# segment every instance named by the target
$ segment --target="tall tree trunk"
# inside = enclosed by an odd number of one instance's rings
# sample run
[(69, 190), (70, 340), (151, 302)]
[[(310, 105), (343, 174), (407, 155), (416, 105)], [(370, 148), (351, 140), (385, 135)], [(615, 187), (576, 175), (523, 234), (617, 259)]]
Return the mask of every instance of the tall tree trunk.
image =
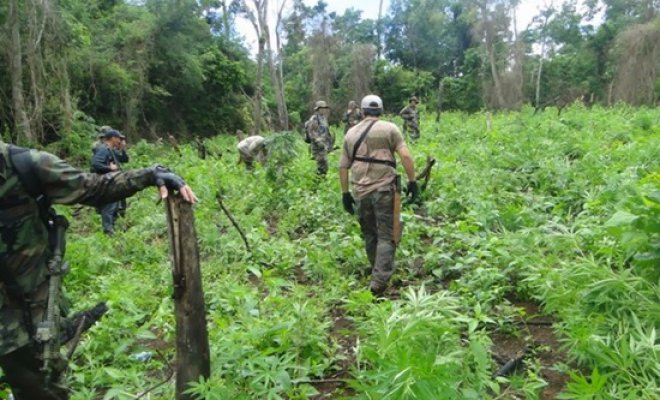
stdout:
[(27, 141), (34, 142), (34, 137), (31, 132), (23, 93), (22, 70), (22, 52), (20, 32), (20, 24), (17, 0), (9, 0), (7, 22), (10, 35), (10, 42), (8, 48), (9, 70), (12, 88), (13, 115), (15, 128), (17, 137), (17, 142)]
[(28, 44), (26, 48), (26, 59), (30, 75), (31, 101), (31, 133), (40, 141), (44, 141), (43, 118), (43, 106), (45, 99), (43, 88), (45, 84), (43, 78), (45, 73), (41, 46), (46, 20), (46, 4), (32, 0), (26, 4), (30, 6), (28, 22)]
[(540, 106), (540, 87), (545, 51), (547, 41), (547, 37), (546, 30), (548, 22), (550, 15), (546, 13), (543, 26), (542, 31), (543, 38), (542, 39), (540, 56), (539, 60), (539, 64), (538, 73), (536, 77), (535, 103), (535, 107), (538, 109)]
[(376, 27), (377, 31), (377, 59), (380, 59), (382, 54), (382, 34), (383, 36), (382, 27), (382, 18), (383, 0), (379, 0), (379, 5), (378, 18)]
[(283, 123), (282, 129), (289, 130), (288, 110), (284, 93), (283, 70), (283, 61), (284, 63), (281, 41), (280, 30), (282, 19), (282, 14), (287, 0), (283, 0), (278, 11), (275, 30), (276, 38), (277, 62), (276, 85), (279, 89), (278, 110), (281, 102), (282, 112), (281, 120)]
[(482, 21), (481, 22), (483, 38), (485, 42), (485, 49), (486, 55), (490, 69), (491, 77), (493, 82), (493, 86), (495, 101), (495, 108), (501, 108), (505, 106), (504, 97), (502, 91), (502, 85), (497, 67), (495, 51), (495, 22), (491, 17), (488, 7), (488, 0), (484, 0), (478, 4), (480, 8)]
[(258, 42), (257, 67), (255, 82), (254, 109), (254, 131), (255, 135), (259, 135), (260, 133), (262, 114), (261, 108), (262, 96), (262, 84), (263, 68), (263, 64), (265, 41), (263, 36), (259, 36)]
[(267, 13), (267, 0), (252, 0), (254, 7), (254, 13), (244, 2), (243, 5), (247, 18), (249, 19), (255, 31), (258, 41), (257, 68), (255, 80), (255, 92), (253, 101), (254, 135), (260, 135), (262, 115), (261, 106), (263, 92), (262, 87), (263, 72), (264, 54), (266, 42), (266, 36), (261, 28), (262, 19), (261, 15)]
[(225, 34), (225, 37), (228, 38), (230, 37), (230, 25), (228, 12), (227, 1), (229, 0), (223, 0), (221, 4), (223, 13), (223, 26)]
[(61, 57), (58, 62), (57, 69), (59, 77), (60, 87), (60, 106), (62, 113), (61, 123), (64, 131), (68, 132), (72, 129), (73, 115), (73, 107), (71, 97), (70, 80), (68, 72), (67, 61), (67, 57)]
[(279, 81), (277, 71), (273, 59), (273, 53), (268, 22), (268, 0), (263, 0), (264, 4), (262, 9), (259, 13), (259, 19), (260, 29), (264, 38), (266, 48), (268, 67), (275, 94), (278, 114), (278, 129), (286, 129), (287, 126), (282, 93), (282, 88)]

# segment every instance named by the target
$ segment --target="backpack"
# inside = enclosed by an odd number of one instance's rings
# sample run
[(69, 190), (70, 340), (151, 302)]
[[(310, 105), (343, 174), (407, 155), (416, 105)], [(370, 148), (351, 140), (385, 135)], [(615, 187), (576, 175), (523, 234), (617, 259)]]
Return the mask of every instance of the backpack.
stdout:
[(12, 145), (8, 145), (8, 150), (9, 158), (8, 163), (13, 169), (27, 193), (36, 201), (42, 221), (48, 226), (48, 221), (51, 216), (51, 203), (45, 194), (41, 189), (39, 178), (35, 169), (35, 165), (30, 156), (30, 150), (28, 149)]

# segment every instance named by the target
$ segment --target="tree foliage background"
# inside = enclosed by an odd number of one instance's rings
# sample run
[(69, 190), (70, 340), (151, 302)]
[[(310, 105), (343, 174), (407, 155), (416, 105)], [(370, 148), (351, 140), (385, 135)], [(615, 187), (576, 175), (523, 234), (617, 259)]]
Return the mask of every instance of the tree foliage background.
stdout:
[[(113, 125), (135, 138), (157, 139), (170, 133), (176, 137), (209, 136), (241, 130), (269, 129), (286, 130), (296, 128), (310, 113), (314, 101), (322, 98), (332, 104), (332, 121), (338, 122), (348, 101), (372, 92), (382, 95), (388, 112), (397, 112), (411, 95), (420, 96), (428, 111), (443, 110), (517, 109), (527, 102), (539, 108), (579, 101), (609, 105), (622, 101), (635, 105), (656, 105), (660, 88), (658, 77), (660, 24), (658, 0), (571, 0), (545, 3), (531, 24), (518, 31), (515, 23), (518, 0), (393, 0), (377, 20), (363, 18), (360, 10), (348, 9), (342, 15), (330, 11), (323, 0), (312, 6), (301, 0), (255, 1), (237, 0), (143, 0), (9, 0), (0, 4), (0, 42), (4, 51), (0, 55), (0, 128), (6, 141), (48, 143), (71, 134), (92, 129), (92, 125)], [(253, 56), (236, 24), (238, 18), (251, 18), (263, 47)]]

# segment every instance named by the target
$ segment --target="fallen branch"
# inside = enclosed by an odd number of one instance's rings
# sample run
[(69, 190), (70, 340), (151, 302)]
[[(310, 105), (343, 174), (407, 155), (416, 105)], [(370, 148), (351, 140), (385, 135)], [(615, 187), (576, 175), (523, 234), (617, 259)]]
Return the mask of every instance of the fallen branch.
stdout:
[(421, 190), (423, 191), (427, 188), (429, 180), (431, 175), (431, 171), (436, 162), (434, 158), (430, 156), (427, 156), (426, 164), (423, 170), (416, 177), (416, 181), (424, 180), (423, 185), (422, 183)]
[(328, 383), (345, 383), (347, 379), (332, 378), (327, 378), (329, 379), (308, 380), (299, 380), (295, 382), (297, 383), (315, 384)]
[(222, 196), (219, 190), (216, 194), (216, 198), (222, 210), (231, 222), (233, 226), (237, 229), (244, 243), (247, 250), (250, 254), (252, 253), (250, 245), (244, 232), (233, 216), (230, 212), (225, 206), (222, 200)]

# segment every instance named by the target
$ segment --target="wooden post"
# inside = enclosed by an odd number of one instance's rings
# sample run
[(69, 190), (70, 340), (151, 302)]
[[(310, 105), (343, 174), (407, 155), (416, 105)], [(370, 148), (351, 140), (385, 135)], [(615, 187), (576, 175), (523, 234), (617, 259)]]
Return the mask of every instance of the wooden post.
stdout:
[(210, 358), (209, 345), (199, 258), (199, 251), (192, 207), (177, 194), (170, 193), (166, 202), (167, 217), (171, 251), (172, 270), (174, 285), (174, 293), (176, 325), (176, 400), (192, 400), (191, 396), (183, 393), (187, 388), (187, 384), (192, 381), (198, 381), (201, 375), (207, 379), (210, 375)]

